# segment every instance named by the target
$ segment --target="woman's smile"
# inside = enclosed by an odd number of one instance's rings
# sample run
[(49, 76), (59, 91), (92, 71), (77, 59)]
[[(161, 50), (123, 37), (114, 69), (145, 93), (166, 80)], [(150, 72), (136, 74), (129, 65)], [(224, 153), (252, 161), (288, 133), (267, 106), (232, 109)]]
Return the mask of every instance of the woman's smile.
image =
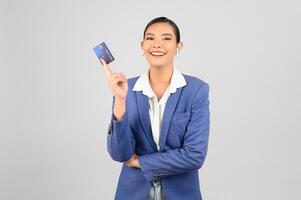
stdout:
[(153, 56), (163, 56), (167, 53), (160, 51), (150, 51), (150, 54)]

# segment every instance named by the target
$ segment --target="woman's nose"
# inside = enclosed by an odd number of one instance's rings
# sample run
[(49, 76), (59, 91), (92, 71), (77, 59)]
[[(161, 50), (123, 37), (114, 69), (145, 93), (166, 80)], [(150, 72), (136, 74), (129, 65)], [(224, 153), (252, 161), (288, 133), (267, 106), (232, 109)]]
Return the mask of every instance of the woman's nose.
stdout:
[(161, 42), (157, 40), (154, 40), (153, 45), (152, 46), (157, 48), (161, 48), (162, 46)]

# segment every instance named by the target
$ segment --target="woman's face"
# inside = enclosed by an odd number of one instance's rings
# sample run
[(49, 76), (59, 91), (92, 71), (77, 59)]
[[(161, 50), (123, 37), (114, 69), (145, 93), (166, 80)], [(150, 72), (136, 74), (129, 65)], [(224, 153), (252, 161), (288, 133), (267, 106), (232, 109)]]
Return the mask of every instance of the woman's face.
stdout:
[(159, 66), (159, 67), (173, 64), (173, 59), (176, 54), (177, 49), (177, 47), (179, 51), (181, 49), (183, 44), (181, 42), (177, 44), (176, 40), (176, 36), (174, 32), (173, 27), (167, 23), (155, 23), (148, 27), (145, 34), (144, 39), (141, 43), (141, 47), (143, 51), (146, 58), (152, 67), (153, 66)]

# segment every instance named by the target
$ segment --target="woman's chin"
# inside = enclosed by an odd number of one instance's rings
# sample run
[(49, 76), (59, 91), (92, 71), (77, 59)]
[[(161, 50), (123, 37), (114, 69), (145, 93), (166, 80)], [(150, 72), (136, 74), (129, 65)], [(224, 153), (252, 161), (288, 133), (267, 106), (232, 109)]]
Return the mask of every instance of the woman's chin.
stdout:
[(163, 67), (167, 65), (167, 63), (165, 62), (160, 61), (162, 62), (159, 61), (151, 61), (148, 63), (152, 66), (157, 67)]

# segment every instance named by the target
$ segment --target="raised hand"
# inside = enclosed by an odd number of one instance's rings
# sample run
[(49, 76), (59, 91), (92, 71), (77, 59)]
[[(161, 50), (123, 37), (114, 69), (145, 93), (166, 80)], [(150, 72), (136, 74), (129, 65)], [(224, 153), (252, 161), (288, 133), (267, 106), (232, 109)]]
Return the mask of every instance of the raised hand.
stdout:
[(128, 91), (128, 84), (126, 76), (123, 73), (119, 72), (113, 72), (105, 61), (106, 60), (101, 59), (101, 61), (103, 65), (105, 73), (108, 79), (108, 84), (112, 92), (116, 99), (125, 99)]

